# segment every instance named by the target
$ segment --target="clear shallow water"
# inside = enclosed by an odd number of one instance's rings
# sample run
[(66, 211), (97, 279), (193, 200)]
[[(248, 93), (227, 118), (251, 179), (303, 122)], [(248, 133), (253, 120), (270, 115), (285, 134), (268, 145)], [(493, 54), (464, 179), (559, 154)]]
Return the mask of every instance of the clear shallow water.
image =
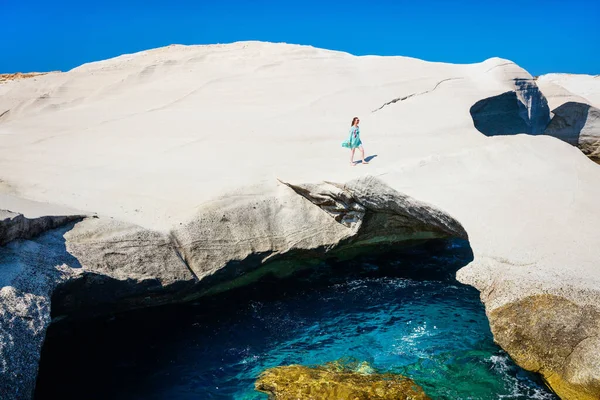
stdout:
[(97, 321), (53, 327), (43, 351), (36, 398), (201, 399), (267, 399), (266, 395), (254, 391), (255, 378), (266, 368), (291, 364), (319, 364), (347, 357), (367, 362), (378, 371), (399, 373), (414, 379), (432, 399), (555, 399), (536, 376), (517, 367), (494, 342), (477, 292), (450, 279), (456, 269), (465, 264), (468, 253), (461, 242), (451, 242), (436, 250), (422, 249), (394, 258), (363, 259), (355, 262), (324, 267), (319, 271), (295, 280), (293, 285), (283, 282), (267, 282), (250, 289), (193, 305), (165, 308), (120, 315), (108, 321)]

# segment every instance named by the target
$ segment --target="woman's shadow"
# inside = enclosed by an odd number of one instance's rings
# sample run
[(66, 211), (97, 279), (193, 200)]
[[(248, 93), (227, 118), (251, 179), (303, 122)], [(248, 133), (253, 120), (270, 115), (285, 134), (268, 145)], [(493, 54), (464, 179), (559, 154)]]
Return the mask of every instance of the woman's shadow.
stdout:
[[(378, 156), (376, 155), (372, 155), (365, 157), (365, 161), (368, 163), (370, 163), (372, 159), (373, 159)], [(362, 160), (359, 160), (354, 163), (358, 164), (362, 164)]]

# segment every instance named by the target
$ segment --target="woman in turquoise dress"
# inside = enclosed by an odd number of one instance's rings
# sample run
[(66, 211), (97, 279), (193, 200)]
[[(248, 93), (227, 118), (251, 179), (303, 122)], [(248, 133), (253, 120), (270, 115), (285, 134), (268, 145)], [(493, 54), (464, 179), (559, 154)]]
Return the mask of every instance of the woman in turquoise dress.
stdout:
[(350, 162), (351, 166), (355, 166), (356, 164), (354, 161), (354, 155), (356, 148), (360, 148), (362, 159), (362, 164), (369, 164), (365, 159), (364, 150), (360, 137), (360, 133), (359, 124), (360, 121), (358, 117), (354, 117), (352, 121), (351, 127), (349, 133), (349, 139), (342, 143), (342, 146), (350, 149), (351, 153)]

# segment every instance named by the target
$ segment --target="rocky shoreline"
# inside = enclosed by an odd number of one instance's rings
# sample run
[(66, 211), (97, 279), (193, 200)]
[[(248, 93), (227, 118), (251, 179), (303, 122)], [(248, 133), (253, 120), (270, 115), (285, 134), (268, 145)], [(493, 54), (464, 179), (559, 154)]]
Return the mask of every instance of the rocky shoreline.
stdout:
[[(444, 212), (399, 193), (376, 179), (366, 177), (340, 185), (327, 183), (304, 185), (280, 184), (278, 194), (229, 204), (230, 208), (218, 207), (218, 215), (211, 211), (201, 213), (193, 220), (167, 235), (102, 218), (75, 216), (44, 217), (46, 232), (38, 228), (36, 237), (29, 229), (40, 226), (42, 219), (30, 220), (15, 212), (2, 221), (3, 232), (12, 232), (4, 237), (3, 264), (12, 268), (11, 274), (4, 273), (1, 305), (0, 356), (4, 362), (1, 372), (0, 393), (7, 399), (32, 398), (40, 350), (50, 319), (50, 301), (54, 318), (78, 318), (187, 301), (249, 283), (265, 274), (291, 274), (303, 267), (302, 259), (312, 262), (324, 257), (338, 257), (342, 254), (368, 251), (374, 246), (396, 246), (409, 241), (450, 237), (468, 239), (461, 224)], [(17, 224), (16, 219), (30, 222)]]
[[(449, 237), (468, 238), (462, 225), (447, 214), (395, 191), (376, 179), (367, 177), (346, 184), (294, 185), (281, 183), (282, 194), (259, 201), (242, 202), (216, 218), (211, 212), (197, 216), (193, 221), (167, 236), (127, 224), (80, 215), (52, 216), (30, 219), (21, 214), (4, 212), (0, 225), (4, 245), (1, 256), (4, 266), (13, 267), (2, 274), (0, 349), (2, 360), (0, 393), (7, 399), (26, 399), (32, 397), (40, 351), (51, 314), (57, 319), (105, 316), (117, 312), (189, 301), (251, 283), (264, 274), (289, 275), (301, 268), (310, 268), (310, 264), (303, 265), (302, 259), (312, 262), (324, 257), (337, 257), (370, 248), (370, 244), (396, 246), (407, 241)], [(490, 310), (488, 315), (495, 339), (523, 368), (540, 373), (562, 398), (597, 399), (595, 359), (600, 329), (600, 314), (591, 306), (582, 307), (559, 296), (536, 295)], [(287, 202), (293, 213), (282, 219), (270, 210)], [(483, 292), (482, 298), (487, 304), (494, 293)], [(232, 238), (232, 232), (246, 232), (248, 236)], [(258, 217), (251, 226), (246, 219), (254, 213)], [(204, 231), (199, 230), (198, 221), (204, 221)], [(218, 248), (207, 246), (207, 242), (218, 243)], [(302, 231), (302, 241), (295, 234)], [(189, 236), (182, 232), (198, 234)]]

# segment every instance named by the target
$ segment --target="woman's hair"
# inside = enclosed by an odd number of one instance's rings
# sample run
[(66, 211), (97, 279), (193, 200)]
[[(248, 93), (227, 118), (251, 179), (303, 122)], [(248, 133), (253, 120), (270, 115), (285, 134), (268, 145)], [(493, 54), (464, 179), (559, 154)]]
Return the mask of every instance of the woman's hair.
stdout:
[(352, 119), (351, 126), (354, 126), (355, 121), (360, 118), (357, 117), (355, 117)]

